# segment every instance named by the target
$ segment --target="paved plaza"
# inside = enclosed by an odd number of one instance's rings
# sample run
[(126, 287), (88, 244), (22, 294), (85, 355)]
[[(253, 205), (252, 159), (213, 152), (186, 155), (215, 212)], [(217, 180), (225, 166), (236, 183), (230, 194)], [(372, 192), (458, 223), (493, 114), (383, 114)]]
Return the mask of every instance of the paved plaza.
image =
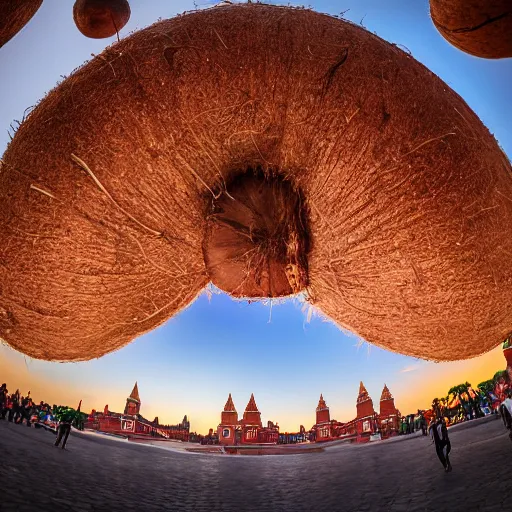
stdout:
[(396, 442), (385, 442), (368, 445), (335, 445), (320, 453), (280, 456), (236, 456), (181, 453), (105, 438), (74, 433), (69, 440), (67, 450), (53, 447), (54, 437), (50, 432), (0, 421), (0, 511), (7, 511), (132, 511), (263, 511), (267, 512), (408, 511), (510, 511), (512, 489), (509, 479), (512, 444), (501, 421), (497, 419), (471, 428), (451, 431), (453, 473), (445, 473), (428, 437), (416, 437)]

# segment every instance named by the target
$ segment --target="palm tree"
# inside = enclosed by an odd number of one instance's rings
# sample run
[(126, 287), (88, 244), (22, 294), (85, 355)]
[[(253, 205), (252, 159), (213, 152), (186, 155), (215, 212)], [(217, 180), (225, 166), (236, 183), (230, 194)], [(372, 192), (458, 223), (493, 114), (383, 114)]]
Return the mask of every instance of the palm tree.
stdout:
[(490, 398), (489, 394), (493, 392), (495, 383), (493, 379), (489, 379), (487, 380), (482, 382), (477, 385), (478, 389), (482, 392), (489, 398)]
[(470, 383), (466, 381), (463, 385), (464, 387), (466, 396), (468, 400), (469, 401), (471, 397), (469, 393), (469, 391), (471, 387), (471, 383)]
[(478, 401), (474, 399), (470, 392), (472, 390), (471, 383), (466, 381), (463, 385), (464, 387), (464, 393), (466, 397), (469, 408), (470, 418), (471, 419), (475, 418), (473, 416), (480, 417), (482, 414)]
[(508, 376), (506, 370), (501, 370), (499, 371), (498, 371), (494, 374), (493, 379), (494, 383), (497, 383), (499, 379), (503, 377), (506, 381)]
[(476, 417), (479, 418), (485, 416), (484, 412), (483, 412), (481, 407), (481, 403), (484, 398), (484, 394), (479, 392), (478, 390), (473, 389), (470, 384), (468, 391), (468, 396), (470, 397), (475, 413)]
[(460, 403), (460, 407), (464, 414), (469, 410), (471, 420), (473, 415), (472, 411), (471, 402), (471, 398), (469, 394), (469, 390), (470, 384), (467, 382), (462, 384), (456, 385), (449, 389), (448, 394), (458, 398)]
[(432, 411), (434, 412), (434, 416), (438, 418), (441, 417), (441, 408), (440, 399), (438, 398), (434, 398), (432, 402)]
[(448, 417), (451, 424), (452, 421), (453, 423), (453, 418), (457, 416), (458, 412), (460, 409), (460, 405), (453, 406), (453, 403), (456, 397), (454, 396), (450, 396), (450, 393), (449, 393), (442, 399), (445, 405), (445, 408), (444, 415)]
[(449, 407), (449, 396), (444, 396), (446, 397), (441, 397), (439, 400), (441, 412), (443, 416), (447, 416), (448, 415)]

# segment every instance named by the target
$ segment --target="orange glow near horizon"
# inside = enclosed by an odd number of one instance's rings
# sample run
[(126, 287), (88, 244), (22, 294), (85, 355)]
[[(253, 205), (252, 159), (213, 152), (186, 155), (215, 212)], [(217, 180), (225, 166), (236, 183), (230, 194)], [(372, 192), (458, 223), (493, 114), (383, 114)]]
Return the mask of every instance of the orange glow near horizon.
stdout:
[[(505, 369), (506, 363), (502, 349), (498, 348), (475, 359), (445, 363), (425, 363), (405, 368), (390, 381), (386, 382), (395, 400), (395, 405), (403, 415), (430, 408), (433, 398), (446, 396), (449, 387), (468, 380), (475, 388), (481, 381), (491, 378), (497, 370)], [(127, 387), (107, 387), (91, 385), (86, 389), (80, 388), (71, 380), (65, 380), (61, 376), (49, 381), (46, 373), (31, 370), (30, 365), (22, 355), (13, 351), (3, 350), (6, 355), (0, 362), (0, 380), (7, 383), (10, 392), (20, 389), (21, 395), (31, 390), (31, 395), (36, 401), (43, 400), (51, 404), (64, 404), (76, 407), (79, 401), (83, 400), (82, 411), (89, 412), (93, 409), (100, 411), (107, 405), (111, 411), (122, 412), (133, 384)], [(191, 422), (191, 430), (203, 434), (207, 433), (209, 428), (216, 429), (227, 397), (214, 403), (205, 395), (203, 404), (190, 410), (181, 406), (173, 407), (174, 413), (168, 414), (159, 399), (148, 399), (143, 387), (140, 391), (142, 404), (141, 413), (150, 420), (157, 416), (162, 424), (176, 424), (187, 414)], [(300, 407), (288, 409), (275, 418), (279, 405), (284, 398), (277, 395), (270, 398), (255, 396), (264, 424), (268, 419), (278, 423), (281, 432), (296, 432), (302, 424), (308, 429), (314, 424), (317, 400), (313, 403), (301, 403)], [(335, 397), (324, 394), (332, 418), (344, 422), (352, 420), (356, 415), (356, 391), (353, 396), (349, 397), (345, 406), (336, 405)], [(243, 414), (248, 398), (242, 392), (233, 394), (239, 417)], [(379, 389), (367, 386), (375, 408), (378, 413), (380, 395), (384, 382)]]
[(492, 378), (496, 371), (505, 369), (506, 363), (501, 346), (481, 356), (470, 360), (442, 363), (429, 363), (416, 371), (407, 372), (402, 385), (394, 391), (395, 403), (402, 413), (414, 412), (418, 409), (427, 409), (431, 407), (432, 400), (436, 397), (440, 398), (447, 395), (449, 389), (453, 386), (468, 381), (474, 388), (482, 381)]

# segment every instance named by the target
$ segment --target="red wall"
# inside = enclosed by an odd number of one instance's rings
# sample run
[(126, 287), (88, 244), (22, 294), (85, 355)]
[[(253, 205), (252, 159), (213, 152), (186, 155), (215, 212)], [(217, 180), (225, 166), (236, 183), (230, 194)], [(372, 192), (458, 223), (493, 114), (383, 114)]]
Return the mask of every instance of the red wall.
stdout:
[(357, 407), (357, 419), (361, 418), (374, 415), (375, 412), (373, 407), (373, 403), (371, 399), (369, 399), (361, 403), (357, 404), (356, 409)]
[(392, 399), (387, 399), (389, 400), (384, 400), (380, 402), (380, 415), (381, 417), (390, 416), (388, 415), (396, 414), (396, 409), (394, 405), (394, 400)]
[(329, 422), (330, 420), (330, 414), (329, 409), (324, 409), (320, 410), (316, 410), (316, 423), (317, 425), (323, 423)]
[[(219, 440), (219, 444), (224, 445), (235, 445), (235, 426), (231, 425), (219, 425), (217, 429), (218, 438)], [(225, 437), (224, 434), (224, 430), (229, 430), (229, 436)]]

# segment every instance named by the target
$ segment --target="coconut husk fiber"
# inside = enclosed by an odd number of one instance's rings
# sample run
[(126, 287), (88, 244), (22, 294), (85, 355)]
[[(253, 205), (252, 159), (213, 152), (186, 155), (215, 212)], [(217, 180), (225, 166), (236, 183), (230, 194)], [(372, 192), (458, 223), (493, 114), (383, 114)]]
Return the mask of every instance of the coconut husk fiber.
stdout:
[(37, 358), (60, 360), (90, 359), (115, 350), (168, 319), (190, 303), (210, 280), (236, 297), (283, 296), (301, 291), (329, 318), (372, 343), (401, 353), (440, 361), (473, 357), (497, 346), (512, 328), (512, 184), (510, 163), (486, 128), (458, 95), (411, 56), (359, 26), (308, 10), (253, 4), (211, 8), (159, 22), (113, 45), (62, 82), (32, 111), (5, 152), (0, 177), (0, 337), (16, 349)]
[(27, 24), (37, 11), (42, 4), (42, 0), (0, 0), (0, 48), (6, 44), (11, 39)]
[(87, 37), (99, 39), (111, 37), (120, 31), (126, 25), (129, 20), (131, 12), (129, 4), (127, 0), (76, 0), (73, 9), (73, 17), (76, 25), (80, 32)]
[(430, 0), (430, 9), (433, 22), (437, 29), (446, 40), (459, 49), (474, 56), (491, 59), (512, 57), (512, 2), (508, 0)]

